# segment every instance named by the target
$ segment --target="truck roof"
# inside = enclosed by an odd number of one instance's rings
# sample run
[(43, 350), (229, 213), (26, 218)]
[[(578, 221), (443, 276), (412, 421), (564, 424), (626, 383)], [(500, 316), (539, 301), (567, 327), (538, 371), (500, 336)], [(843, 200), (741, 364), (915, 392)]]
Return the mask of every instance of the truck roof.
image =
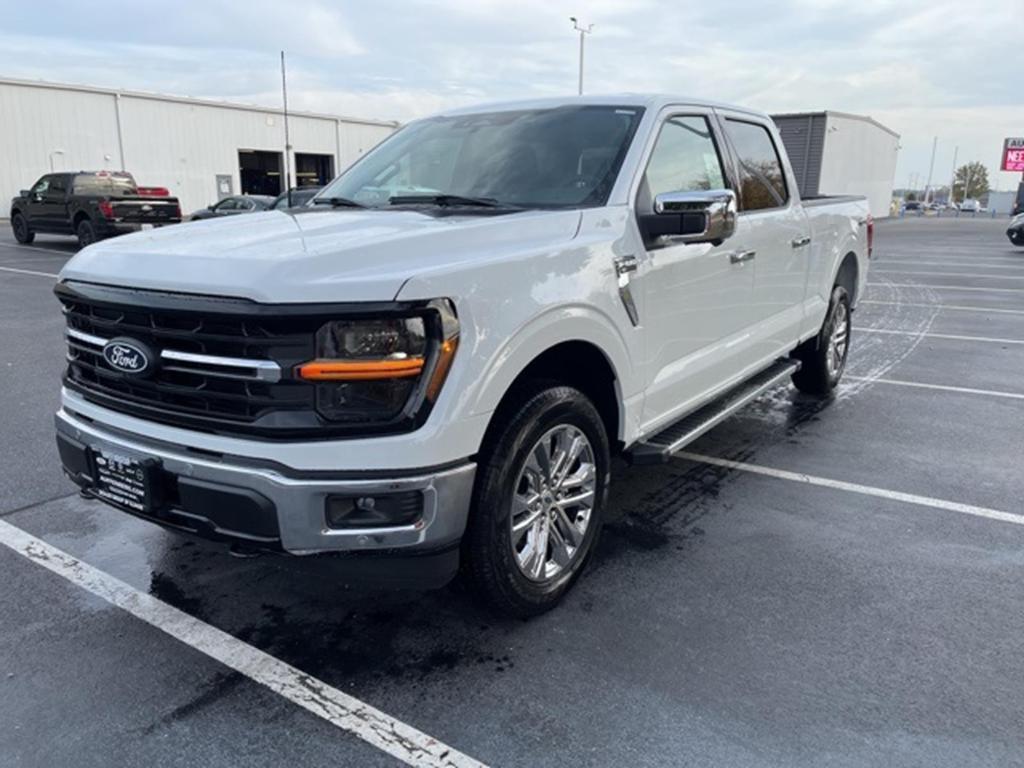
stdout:
[(441, 111), (437, 115), (454, 115), (532, 109), (555, 108), (561, 106), (630, 106), (643, 107), (652, 111), (657, 111), (667, 106), (686, 105), (727, 109), (742, 112), (766, 119), (770, 119), (766, 113), (733, 104), (686, 96), (665, 94), (619, 93), (615, 94), (554, 97), (487, 103)]

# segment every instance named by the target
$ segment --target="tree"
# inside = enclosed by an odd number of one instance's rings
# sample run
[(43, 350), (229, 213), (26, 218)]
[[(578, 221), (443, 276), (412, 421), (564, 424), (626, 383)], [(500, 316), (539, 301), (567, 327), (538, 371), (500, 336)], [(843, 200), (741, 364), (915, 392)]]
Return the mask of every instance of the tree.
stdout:
[(981, 162), (974, 161), (958, 168), (955, 173), (953, 194), (956, 201), (961, 201), (968, 198), (979, 199), (987, 196), (989, 189), (989, 183), (987, 169)]

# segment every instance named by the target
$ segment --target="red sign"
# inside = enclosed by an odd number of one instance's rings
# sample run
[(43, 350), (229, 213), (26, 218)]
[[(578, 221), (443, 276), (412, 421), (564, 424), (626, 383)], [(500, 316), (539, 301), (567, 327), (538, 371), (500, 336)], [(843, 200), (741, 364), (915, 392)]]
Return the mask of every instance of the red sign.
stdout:
[(1024, 138), (1005, 138), (1002, 159), (1001, 170), (1015, 172), (1017, 171), (1024, 172)]

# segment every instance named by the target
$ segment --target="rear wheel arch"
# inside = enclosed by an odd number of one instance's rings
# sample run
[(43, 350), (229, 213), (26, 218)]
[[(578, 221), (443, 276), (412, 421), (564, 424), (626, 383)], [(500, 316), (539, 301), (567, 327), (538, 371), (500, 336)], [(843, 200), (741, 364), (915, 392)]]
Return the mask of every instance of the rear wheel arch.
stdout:
[(851, 251), (846, 254), (841, 261), (832, 283), (831, 287), (839, 286), (845, 289), (849, 297), (851, 304), (856, 301), (858, 294), (860, 268), (856, 254)]

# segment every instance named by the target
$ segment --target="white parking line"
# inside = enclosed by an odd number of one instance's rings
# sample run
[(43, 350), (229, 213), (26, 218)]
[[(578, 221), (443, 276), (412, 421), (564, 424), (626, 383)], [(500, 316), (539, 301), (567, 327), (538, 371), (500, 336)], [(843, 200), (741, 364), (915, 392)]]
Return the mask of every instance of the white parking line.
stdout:
[(974, 306), (952, 305), (916, 303), (897, 301), (889, 301), (862, 299), (858, 302), (858, 306), (868, 304), (907, 307), (920, 307), (943, 310), (964, 311), (968, 311), (986, 313), (994, 313), (1024, 315), (1024, 310), (993, 308)]
[(863, 377), (848, 375), (845, 377), (852, 381), (862, 381), (872, 383), (879, 383), (899, 386), (912, 387), (969, 394), (1024, 400), (1024, 394), (1002, 391), (971, 388), (897, 380), (885, 378)]
[(887, 266), (892, 265), (933, 266), (974, 268), (975, 267), (996, 269), (1009, 268), (1024, 268), (1024, 258), (1015, 259), (1007, 258), (1006, 260), (994, 261), (932, 260), (922, 260), (910, 259), (906, 260), (894, 259), (887, 259), (876, 261), (872, 268), (883, 269)]
[(1024, 515), (1010, 513), (988, 508), (881, 488), (842, 481), (743, 462), (733, 461), (705, 455), (682, 451), (676, 454), (676, 458), (728, 468), (811, 485), (845, 491), (953, 512), (996, 520), (1024, 526)]
[(29, 270), (7, 267), (0, 267), (0, 270), (13, 273), (30, 275), (48, 277), (54, 278), (58, 277), (58, 273), (52, 273)]
[(407, 765), (428, 768), (484, 768), (483, 764), (412, 727), (264, 652), (85, 563), (15, 526), (0, 520), (0, 544), (151, 625), (179, 641), (236, 671), (328, 722), (398, 759)]
[(925, 332), (921, 333), (917, 332), (886, 329), (882, 329), (859, 327), (855, 327), (855, 333), (874, 333), (909, 336), (923, 338), (933, 338), (964, 341), (1024, 345), (1024, 340), (986, 337)]
[(35, 252), (53, 253), (68, 257), (73, 256), (76, 252), (48, 248), (40, 246), (32, 246), (13, 243), (0, 242), (0, 248), (15, 248)]
[(873, 269), (870, 274), (877, 276), (882, 275), (905, 275), (940, 276), (965, 277), (979, 279), (1006, 280), (1024, 280), (1024, 274), (1018, 275), (989, 274), (977, 273), (953, 272), (939, 272), (919, 270), (893, 270)]
[(894, 288), (926, 288), (936, 290), (977, 291), (1002, 292), (1024, 292), (1024, 288), (975, 287), (970, 286), (929, 285), (917, 283), (906, 284), (890, 283), (880, 283), (870, 282), (865, 284), (869, 287), (876, 286)]

